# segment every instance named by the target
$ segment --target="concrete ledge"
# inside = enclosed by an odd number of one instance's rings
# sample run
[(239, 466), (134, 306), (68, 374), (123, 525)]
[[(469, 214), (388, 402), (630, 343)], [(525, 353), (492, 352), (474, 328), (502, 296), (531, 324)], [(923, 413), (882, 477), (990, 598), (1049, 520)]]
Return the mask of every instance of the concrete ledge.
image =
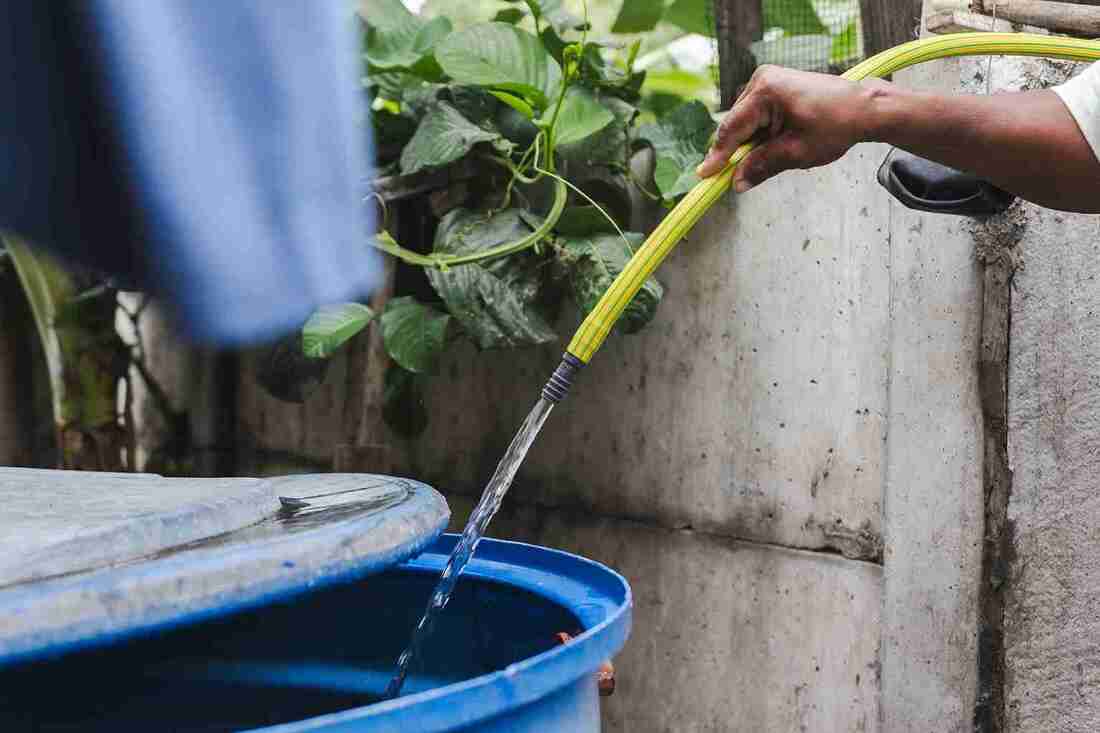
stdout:
[[(489, 534), (559, 548), (598, 560), (626, 575), (635, 596), (634, 628), (624, 651), (615, 659), (617, 690), (603, 702), (604, 730), (637, 733), (804, 731), (835, 733), (878, 730), (878, 661), (881, 567), (832, 555), (738, 542), (697, 532), (660, 529), (631, 522), (527, 507), (501, 512)], [(453, 528), (461, 526), (473, 503), (452, 495)], [(522, 496), (523, 485), (512, 490)]]

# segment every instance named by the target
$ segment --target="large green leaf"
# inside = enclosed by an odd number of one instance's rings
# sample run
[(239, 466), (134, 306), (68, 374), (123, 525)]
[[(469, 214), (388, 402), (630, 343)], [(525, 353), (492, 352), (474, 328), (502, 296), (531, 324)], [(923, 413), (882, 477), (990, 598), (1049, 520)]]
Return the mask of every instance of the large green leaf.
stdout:
[[(541, 293), (544, 277), (541, 257), (525, 252), (483, 262), (455, 266), (445, 270), (427, 270), (429, 280), (470, 339), (481, 349), (514, 347), (551, 342), (557, 340)], [(442, 219), (437, 230), (434, 247), (435, 252), (450, 254), (471, 254), (518, 240), (531, 232), (518, 209), (510, 209), (491, 215), (457, 208)]]
[(656, 157), (654, 180), (661, 194), (665, 199), (673, 199), (687, 192), (700, 180), (694, 171), (707, 152), (710, 138), (717, 125), (704, 104), (695, 100), (679, 106), (656, 122), (639, 127), (637, 137), (653, 146)]
[(496, 88), (512, 92), (532, 100), (540, 107), (545, 107), (548, 100), (552, 99), (561, 81), (561, 71), (556, 61), (547, 53), (539, 39), (527, 32), (506, 23), (484, 23), (450, 35), (436, 48), (436, 58), (443, 69), (456, 82)]
[(712, 0), (675, 0), (669, 8), (664, 13), (663, 20), (679, 27), (689, 32), (710, 36), (715, 36), (714, 19), (712, 5)]
[(557, 149), (571, 172), (579, 171), (586, 167), (609, 166), (619, 168), (627, 166), (630, 150), (629, 129), (637, 113), (636, 107), (615, 97), (601, 96), (599, 102), (613, 117), (611, 122), (592, 135), (573, 143), (559, 144)]
[(763, 0), (763, 26), (765, 30), (773, 28), (782, 28), (787, 35), (827, 34), (828, 30), (820, 19), (811, 0)]
[(412, 137), (427, 108), (433, 103), (442, 85), (428, 83), (419, 77), (407, 72), (372, 72), (365, 79), (368, 96), (372, 103), (373, 113), (370, 117), (375, 133), (375, 142), (378, 149), (379, 162), (388, 164), (400, 156), (400, 152)]
[(407, 371), (418, 373), (435, 373), (446, 342), (446, 333), (451, 317), (428, 305), (419, 302), (409, 295), (389, 300), (381, 318), (383, 337), (386, 351), (394, 361)]
[[(632, 247), (615, 233), (583, 236), (567, 236), (559, 239), (558, 253), (560, 261), (566, 266), (571, 293), (578, 305), (587, 313), (592, 310), (633, 255)], [(626, 333), (635, 333), (651, 321), (663, 296), (663, 288), (655, 278), (649, 277), (619, 318), (616, 327)], [(629, 233), (629, 237), (636, 247), (643, 239), (641, 234)]]
[(400, 98), (402, 114), (409, 114), (414, 116), (418, 121), (424, 117), (432, 106), (440, 99), (442, 95), (449, 87), (448, 85), (432, 83), (425, 83), (418, 86), (411, 86), (404, 89)]
[[(614, 119), (614, 114), (598, 102), (591, 92), (578, 87), (570, 87), (566, 93), (554, 127), (554, 138), (559, 145), (567, 145), (584, 139), (604, 128)], [(543, 114), (543, 122), (548, 123), (553, 117), (554, 111), (552, 107)]]
[(438, 76), (438, 67), (431, 54), (437, 43), (452, 31), (450, 20), (442, 16), (426, 20), (408, 11), (400, 0), (362, 0), (363, 16), (368, 25), (366, 40), (365, 57), (374, 70), (411, 70), (425, 77), (434, 78)]
[(491, 119), (495, 113), (498, 106), (492, 94), (477, 86), (447, 85), (440, 96), (455, 108), (468, 120), (480, 126), (491, 125)]
[(323, 307), (313, 314), (302, 328), (302, 352), (309, 358), (326, 358), (332, 355), (339, 347), (366, 327), (374, 316), (374, 312), (366, 305), (353, 302)]
[(652, 30), (661, 19), (665, 9), (664, 0), (623, 0), (618, 14), (611, 28), (612, 33), (640, 33)]
[(499, 134), (482, 128), (469, 121), (453, 107), (445, 102), (438, 102), (422, 120), (412, 138), (402, 151), (400, 163), (402, 174), (412, 174), (425, 168), (442, 166), (459, 159), (471, 150), (473, 146), (481, 142), (491, 142), (501, 139)]
[(424, 87), (434, 86), (413, 74), (405, 71), (378, 71), (370, 73), (363, 81), (365, 85), (373, 91), (375, 95), (383, 98), (400, 102), (407, 97), (416, 97)]
[(526, 120), (532, 120), (534, 117), (534, 112), (530, 105), (521, 98), (506, 92), (498, 91), (493, 90), (490, 94), (521, 114)]
[(596, 43), (586, 43), (581, 54), (580, 75), (584, 84), (605, 93), (613, 94), (629, 101), (635, 101), (647, 72), (636, 72), (632, 71), (633, 59), (640, 45), (636, 42), (629, 50), (624, 69), (613, 63), (609, 63), (604, 57), (604, 46)]
[(550, 54), (559, 64), (563, 63), (564, 50), (569, 44), (564, 40), (561, 37), (553, 26), (548, 25), (542, 29), (539, 36), (545, 48)]

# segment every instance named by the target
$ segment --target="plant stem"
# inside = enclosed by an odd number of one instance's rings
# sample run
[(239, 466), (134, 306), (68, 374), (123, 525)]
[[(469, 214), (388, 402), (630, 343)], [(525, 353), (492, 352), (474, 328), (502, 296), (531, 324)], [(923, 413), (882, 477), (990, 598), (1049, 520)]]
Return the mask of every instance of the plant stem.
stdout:
[(452, 266), (472, 263), (508, 255), (527, 249), (533, 246), (546, 236), (557, 223), (565, 207), (568, 192), (566, 186), (560, 181), (555, 181), (555, 197), (550, 210), (540, 226), (529, 234), (516, 242), (504, 244), (475, 254), (456, 256), (440, 256), (441, 269)]
[(647, 189), (647, 188), (630, 167), (629, 164), (624, 168), (630, 181), (638, 188), (641, 193), (651, 200), (657, 202), (663, 201), (661, 197)]
[(630, 247), (630, 245), (624, 233), (615, 220), (607, 212), (602, 206), (581, 189), (557, 174), (547, 171), (541, 171), (554, 179), (560, 183), (567, 186), (599, 211), (599, 212), (615, 229), (618, 233), (621, 239)]
[(540, 130), (536, 135), (532, 143), (524, 153), (518, 164), (512, 164), (511, 160), (505, 157), (499, 158), (492, 156), (488, 156), (490, 160), (500, 163), (509, 169), (512, 173), (502, 198), (500, 210), (508, 208), (510, 204), (513, 191), (516, 181), (521, 179), (528, 183), (533, 183), (541, 178), (541, 173), (532, 178), (522, 177), (522, 171), (526, 168), (529, 158), (534, 154), (536, 168), (539, 152), (539, 146), (544, 132)]
[(127, 428), (120, 423), (116, 389), (128, 370), (129, 352), (115, 329), (116, 300), (113, 289), (89, 290), (80, 298), (77, 278), (48, 256), (32, 252), (27, 245), (16, 237), (5, 235), (4, 241), (31, 307), (46, 358), (50, 379), (52, 404), (58, 440), (60, 467), (117, 471), (127, 467), (123, 457), (132, 443)]
[(546, 134), (546, 156), (545, 167), (549, 170), (554, 171), (554, 153), (555, 141), (554, 134), (556, 125), (571, 78), (567, 63), (566, 68), (563, 72), (563, 77), (559, 94), (551, 120), (549, 124), (544, 130)]
[(568, 191), (562, 180), (555, 177), (555, 196), (551, 208), (540, 226), (529, 234), (519, 240), (469, 255), (422, 255), (399, 245), (387, 232), (383, 231), (371, 240), (373, 246), (410, 264), (428, 268), (445, 270), (453, 266), (465, 265), (510, 255), (532, 247), (548, 234), (558, 221), (565, 207)]
[(514, 181), (518, 180), (523, 183), (529, 185), (536, 183), (541, 177), (542, 171), (536, 166), (535, 170), (540, 174), (533, 177), (529, 177), (524, 175), (519, 167), (506, 157), (493, 155), (486, 155), (486, 159), (495, 162), (509, 170), (512, 175), (512, 181), (509, 182), (508, 189), (512, 186)]
[(421, 254), (403, 247), (397, 243), (387, 231), (381, 230), (371, 241), (371, 245), (409, 264), (417, 265), (425, 267), (438, 267), (436, 259)]

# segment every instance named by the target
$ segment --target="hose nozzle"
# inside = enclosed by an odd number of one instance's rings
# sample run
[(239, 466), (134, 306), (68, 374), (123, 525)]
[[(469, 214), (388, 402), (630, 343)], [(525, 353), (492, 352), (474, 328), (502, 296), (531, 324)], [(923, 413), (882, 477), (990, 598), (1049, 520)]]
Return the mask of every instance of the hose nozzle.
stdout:
[(553, 403), (558, 403), (567, 396), (571, 388), (573, 379), (584, 365), (582, 361), (567, 351), (542, 391), (542, 397)]

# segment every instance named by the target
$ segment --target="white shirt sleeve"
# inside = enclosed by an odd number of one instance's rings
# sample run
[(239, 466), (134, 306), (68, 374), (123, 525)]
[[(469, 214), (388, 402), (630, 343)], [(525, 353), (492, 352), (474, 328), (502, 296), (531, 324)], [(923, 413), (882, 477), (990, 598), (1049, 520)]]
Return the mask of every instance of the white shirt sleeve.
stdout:
[(1100, 160), (1100, 61), (1093, 64), (1082, 73), (1062, 84), (1053, 88), (1068, 108), (1091, 147), (1098, 160)]

